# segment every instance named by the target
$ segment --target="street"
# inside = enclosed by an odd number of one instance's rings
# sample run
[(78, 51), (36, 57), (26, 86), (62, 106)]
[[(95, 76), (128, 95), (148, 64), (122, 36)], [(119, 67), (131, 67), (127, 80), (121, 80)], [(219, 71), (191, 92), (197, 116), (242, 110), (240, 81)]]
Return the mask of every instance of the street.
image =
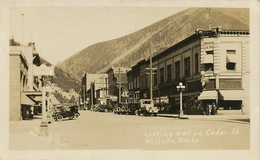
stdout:
[(232, 117), (224, 116), (188, 116), (190, 119), (179, 119), (172, 117), (153, 116), (149, 117), (130, 115), (117, 115), (112, 113), (108, 113), (85, 111), (80, 111), (81, 116), (76, 120), (69, 120), (65, 119), (61, 122), (53, 122), (48, 126), (49, 136), (43, 137), (38, 136), (41, 120), (40, 118), (29, 121), (24, 121), (10, 122), (10, 150), (18, 150), (61, 149), (74, 149), (78, 150), (83, 149), (94, 150), (123, 149), (159, 150), (181, 150), (222, 149), (250, 149), (250, 123), (248, 118), (241, 116)]

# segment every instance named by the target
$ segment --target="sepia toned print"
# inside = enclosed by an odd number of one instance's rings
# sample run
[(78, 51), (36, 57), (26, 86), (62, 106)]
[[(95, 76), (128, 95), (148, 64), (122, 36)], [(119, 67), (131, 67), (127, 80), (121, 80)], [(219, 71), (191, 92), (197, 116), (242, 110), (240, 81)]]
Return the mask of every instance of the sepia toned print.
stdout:
[[(110, 150), (117, 153), (124, 150), (131, 152), (137, 150), (142, 153), (149, 152), (208, 151), (237, 151), (241, 150), (250, 151), (252, 146), (251, 126), (252, 120), (252, 110), (250, 81), (252, 75), (250, 55), (251, 54), (250, 8), (198, 7), (183, 8), (139, 7), (111, 7), (84, 6), (80, 7), (24, 7), (10, 8), (9, 16), (10, 20), (9, 47), (9, 135), (8, 142), (10, 152), (39, 151), (83, 151), (89, 152)], [(45, 22), (45, 27), (41, 26), (40, 22)], [(148, 17), (152, 19), (146, 21)]]

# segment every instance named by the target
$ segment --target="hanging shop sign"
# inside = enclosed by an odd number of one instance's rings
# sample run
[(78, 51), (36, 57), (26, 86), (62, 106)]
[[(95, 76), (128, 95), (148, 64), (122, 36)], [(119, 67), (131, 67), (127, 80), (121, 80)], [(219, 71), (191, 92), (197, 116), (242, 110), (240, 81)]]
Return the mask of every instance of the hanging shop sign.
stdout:
[(42, 65), (38, 67), (39, 66), (34, 66), (34, 75), (37, 76), (55, 76), (54, 70), (54, 66), (47, 66), (44, 64), (42, 64)]

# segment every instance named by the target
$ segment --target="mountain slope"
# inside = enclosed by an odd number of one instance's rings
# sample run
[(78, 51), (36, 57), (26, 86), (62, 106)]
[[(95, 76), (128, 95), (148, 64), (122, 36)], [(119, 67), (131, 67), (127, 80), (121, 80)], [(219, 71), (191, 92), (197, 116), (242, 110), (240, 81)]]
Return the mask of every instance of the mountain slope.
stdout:
[(129, 67), (141, 60), (148, 57), (152, 54), (153, 55), (157, 54), (180, 41), (193, 34), (195, 29), (209, 29), (209, 12), (210, 14), (211, 27), (221, 26), (223, 30), (249, 30), (249, 9), (227, 8), (211, 8), (210, 10), (207, 8), (191, 8), (166, 18), (145, 28), (144, 28), (133, 33), (120, 38), (104, 42), (101, 42), (90, 46), (75, 54), (58, 65), (60, 69), (74, 75), (78, 78), (80, 78), (84, 72), (94, 73), (97, 72), (104, 72), (111, 67), (116, 66), (122, 66)]
[[(63, 71), (57, 67), (55, 65), (54, 70), (55, 76), (53, 78), (53, 84), (54, 82), (57, 86), (58, 87), (62, 89), (63, 91), (68, 92), (72, 89), (75, 89), (73, 90), (78, 91), (80, 88), (80, 83), (76, 78), (69, 74)], [(45, 63), (48, 66), (52, 65), (51, 63), (41, 57), (41, 63)]]

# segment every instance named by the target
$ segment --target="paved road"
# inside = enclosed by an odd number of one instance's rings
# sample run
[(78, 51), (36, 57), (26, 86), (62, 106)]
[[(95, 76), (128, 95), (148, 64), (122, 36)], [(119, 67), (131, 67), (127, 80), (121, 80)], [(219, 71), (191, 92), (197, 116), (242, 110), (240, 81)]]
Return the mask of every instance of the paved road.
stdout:
[(153, 150), (179, 150), (192, 149), (196, 150), (205, 149), (250, 149), (250, 124), (249, 119), (243, 118), (219, 117), (198, 117), (190, 119), (178, 119), (170, 117), (147, 117), (131, 115), (116, 115), (112, 113), (105, 113), (86, 111), (82, 111), (79, 120), (64, 120), (61, 122), (54, 122), (48, 126), (50, 136), (44, 137), (40, 137), (36, 135), (40, 124), (40, 120), (13, 122), (10, 123), (10, 149), (17, 150), (58, 149), (96, 149), (100, 150), (107, 149), (130, 149)]

